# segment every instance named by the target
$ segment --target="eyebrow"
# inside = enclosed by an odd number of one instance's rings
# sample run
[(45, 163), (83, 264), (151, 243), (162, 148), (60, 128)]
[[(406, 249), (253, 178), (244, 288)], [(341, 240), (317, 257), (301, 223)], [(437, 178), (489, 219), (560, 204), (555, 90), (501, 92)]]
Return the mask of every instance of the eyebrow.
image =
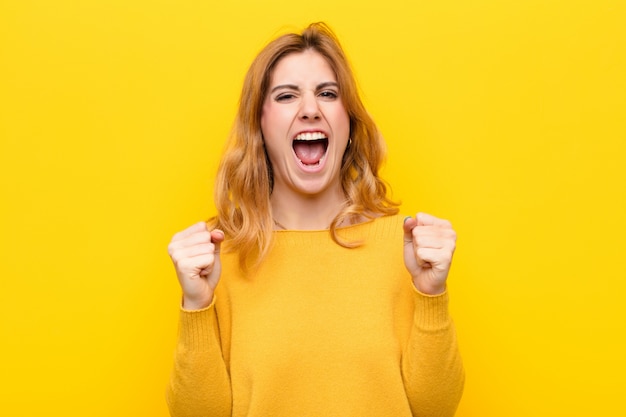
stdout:
[[(299, 91), (300, 89), (297, 85), (289, 84), (283, 84), (273, 87), (270, 92), (271, 93), (272, 93), (278, 90), (283, 89), (294, 90)], [(325, 88), (330, 87), (334, 87), (339, 88), (339, 87), (338, 83), (330, 81), (328, 82), (323, 82), (316, 86), (316, 90), (324, 89)]]

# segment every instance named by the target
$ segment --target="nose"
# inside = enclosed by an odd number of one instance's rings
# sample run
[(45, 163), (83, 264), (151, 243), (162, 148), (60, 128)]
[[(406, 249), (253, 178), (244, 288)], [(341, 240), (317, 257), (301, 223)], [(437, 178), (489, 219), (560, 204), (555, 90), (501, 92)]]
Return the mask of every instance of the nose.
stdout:
[(315, 94), (306, 94), (302, 96), (300, 111), (300, 118), (304, 120), (319, 120), (321, 117), (320, 109)]

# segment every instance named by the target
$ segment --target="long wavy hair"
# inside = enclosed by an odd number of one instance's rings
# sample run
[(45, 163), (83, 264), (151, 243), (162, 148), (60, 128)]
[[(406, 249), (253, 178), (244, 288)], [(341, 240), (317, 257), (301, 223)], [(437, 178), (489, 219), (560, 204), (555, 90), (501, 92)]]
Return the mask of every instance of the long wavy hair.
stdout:
[(312, 23), (301, 34), (293, 33), (283, 35), (270, 42), (254, 59), (245, 77), (236, 118), (218, 169), (215, 191), (216, 216), (209, 221), (211, 226), (223, 230), (227, 238), (225, 250), (238, 252), (240, 265), (244, 271), (261, 262), (271, 247), (274, 224), (270, 201), (273, 185), (272, 169), (264, 145), (261, 128), (262, 107), (268, 91), (273, 70), (281, 59), (290, 54), (313, 50), (325, 57), (336, 76), (342, 101), (349, 116), (351, 141), (344, 154), (340, 173), (342, 186), (346, 199), (342, 209), (332, 222), (329, 229), (332, 238), (337, 244), (350, 248), (358, 246), (360, 242), (345, 241), (338, 234), (338, 226), (345, 222), (357, 222), (363, 219), (398, 213), (398, 204), (388, 197), (387, 185), (379, 176), (379, 170), (384, 160), (385, 146), (382, 135), (361, 101), (353, 73), (338, 40), (330, 28), (323, 23)]

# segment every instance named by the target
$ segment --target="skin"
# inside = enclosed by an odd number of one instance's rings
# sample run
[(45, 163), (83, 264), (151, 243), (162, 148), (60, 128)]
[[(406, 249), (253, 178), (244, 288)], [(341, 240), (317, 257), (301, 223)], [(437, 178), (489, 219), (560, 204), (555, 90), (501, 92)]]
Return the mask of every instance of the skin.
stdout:
[[(266, 149), (274, 171), (274, 189), (270, 198), (275, 219), (289, 229), (304, 230), (325, 230), (338, 212), (345, 198), (340, 183), (341, 160), (349, 139), (349, 117), (341, 100), (335, 75), (325, 59), (313, 50), (288, 55), (280, 60), (273, 72), (268, 93), (263, 105), (261, 124)], [(430, 296), (444, 293), (455, 247), (456, 235), (449, 221), (419, 212), (415, 217), (405, 219), (403, 249), (398, 243), (398, 250), (403, 250), (405, 266), (412, 277), (417, 290)], [(206, 223), (200, 222), (174, 235), (168, 247), (183, 293), (183, 308), (190, 310), (202, 309), (210, 305), (221, 274), (219, 250), (225, 234), (219, 230), (208, 231)], [(325, 163), (318, 169), (303, 169), (295, 158), (292, 146), (293, 138), (301, 131), (321, 131), (327, 134), (329, 143)]]
[(443, 293), (446, 288), (446, 283), (456, 245), (456, 234), (450, 222), (425, 213), (419, 213), (414, 217), (405, 219), (404, 226), (404, 260), (405, 266), (413, 278), (413, 282), (417, 290), (424, 294), (435, 295)]
[(220, 243), (224, 240), (224, 233), (219, 230), (209, 231), (205, 222), (199, 222), (174, 235), (168, 247), (168, 252), (175, 266), (177, 277), (183, 293), (183, 307), (188, 310), (196, 310), (204, 308), (210, 305), (213, 299), (213, 295), (221, 274), (221, 264), (219, 256)]

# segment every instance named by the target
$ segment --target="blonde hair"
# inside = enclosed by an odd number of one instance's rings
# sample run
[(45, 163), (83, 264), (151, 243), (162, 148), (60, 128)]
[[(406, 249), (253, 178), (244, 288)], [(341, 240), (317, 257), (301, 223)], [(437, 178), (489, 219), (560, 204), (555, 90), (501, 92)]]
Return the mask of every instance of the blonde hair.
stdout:
[(238, 251), (240, 267), (244, 270), (261, 262), (270, 249), (274, 224), (271, 209), (270, 200), (273, 184), (272, 169), (264, 147), (261, 126), (262, 107), (268, 90), (273, 70), (279, 61), (289, 54), (313, 50), (322, 55), (336, 74), (341, 99), (349, 116), (351, 141), (344, 155), (341, 173), (341, 184), (346, 197), (344, 207), (331, 223), (329, 232), (336, 243), (345, 247), (357, 247), (359, 242), (346, 242), (338, 236), (338, 226), (344, 222), (398, 213), (398, 205), (387, 197), (387, 186), (378, 173), (384, 159), (385, 145), (377, 126), (366, 110), (359, 96), (355, 79), (346, 57), (334, 33), (323, 23), (312, 23), (300, 34), (292, 33), (281, 36), (269, 43), (254, 59), (245, 77), (236, 118), (219, 167), (216, 179), (215, 198), (217, 216), (210, 220), (211, 225), (224, 231), (228, 239), (227, 250)]

